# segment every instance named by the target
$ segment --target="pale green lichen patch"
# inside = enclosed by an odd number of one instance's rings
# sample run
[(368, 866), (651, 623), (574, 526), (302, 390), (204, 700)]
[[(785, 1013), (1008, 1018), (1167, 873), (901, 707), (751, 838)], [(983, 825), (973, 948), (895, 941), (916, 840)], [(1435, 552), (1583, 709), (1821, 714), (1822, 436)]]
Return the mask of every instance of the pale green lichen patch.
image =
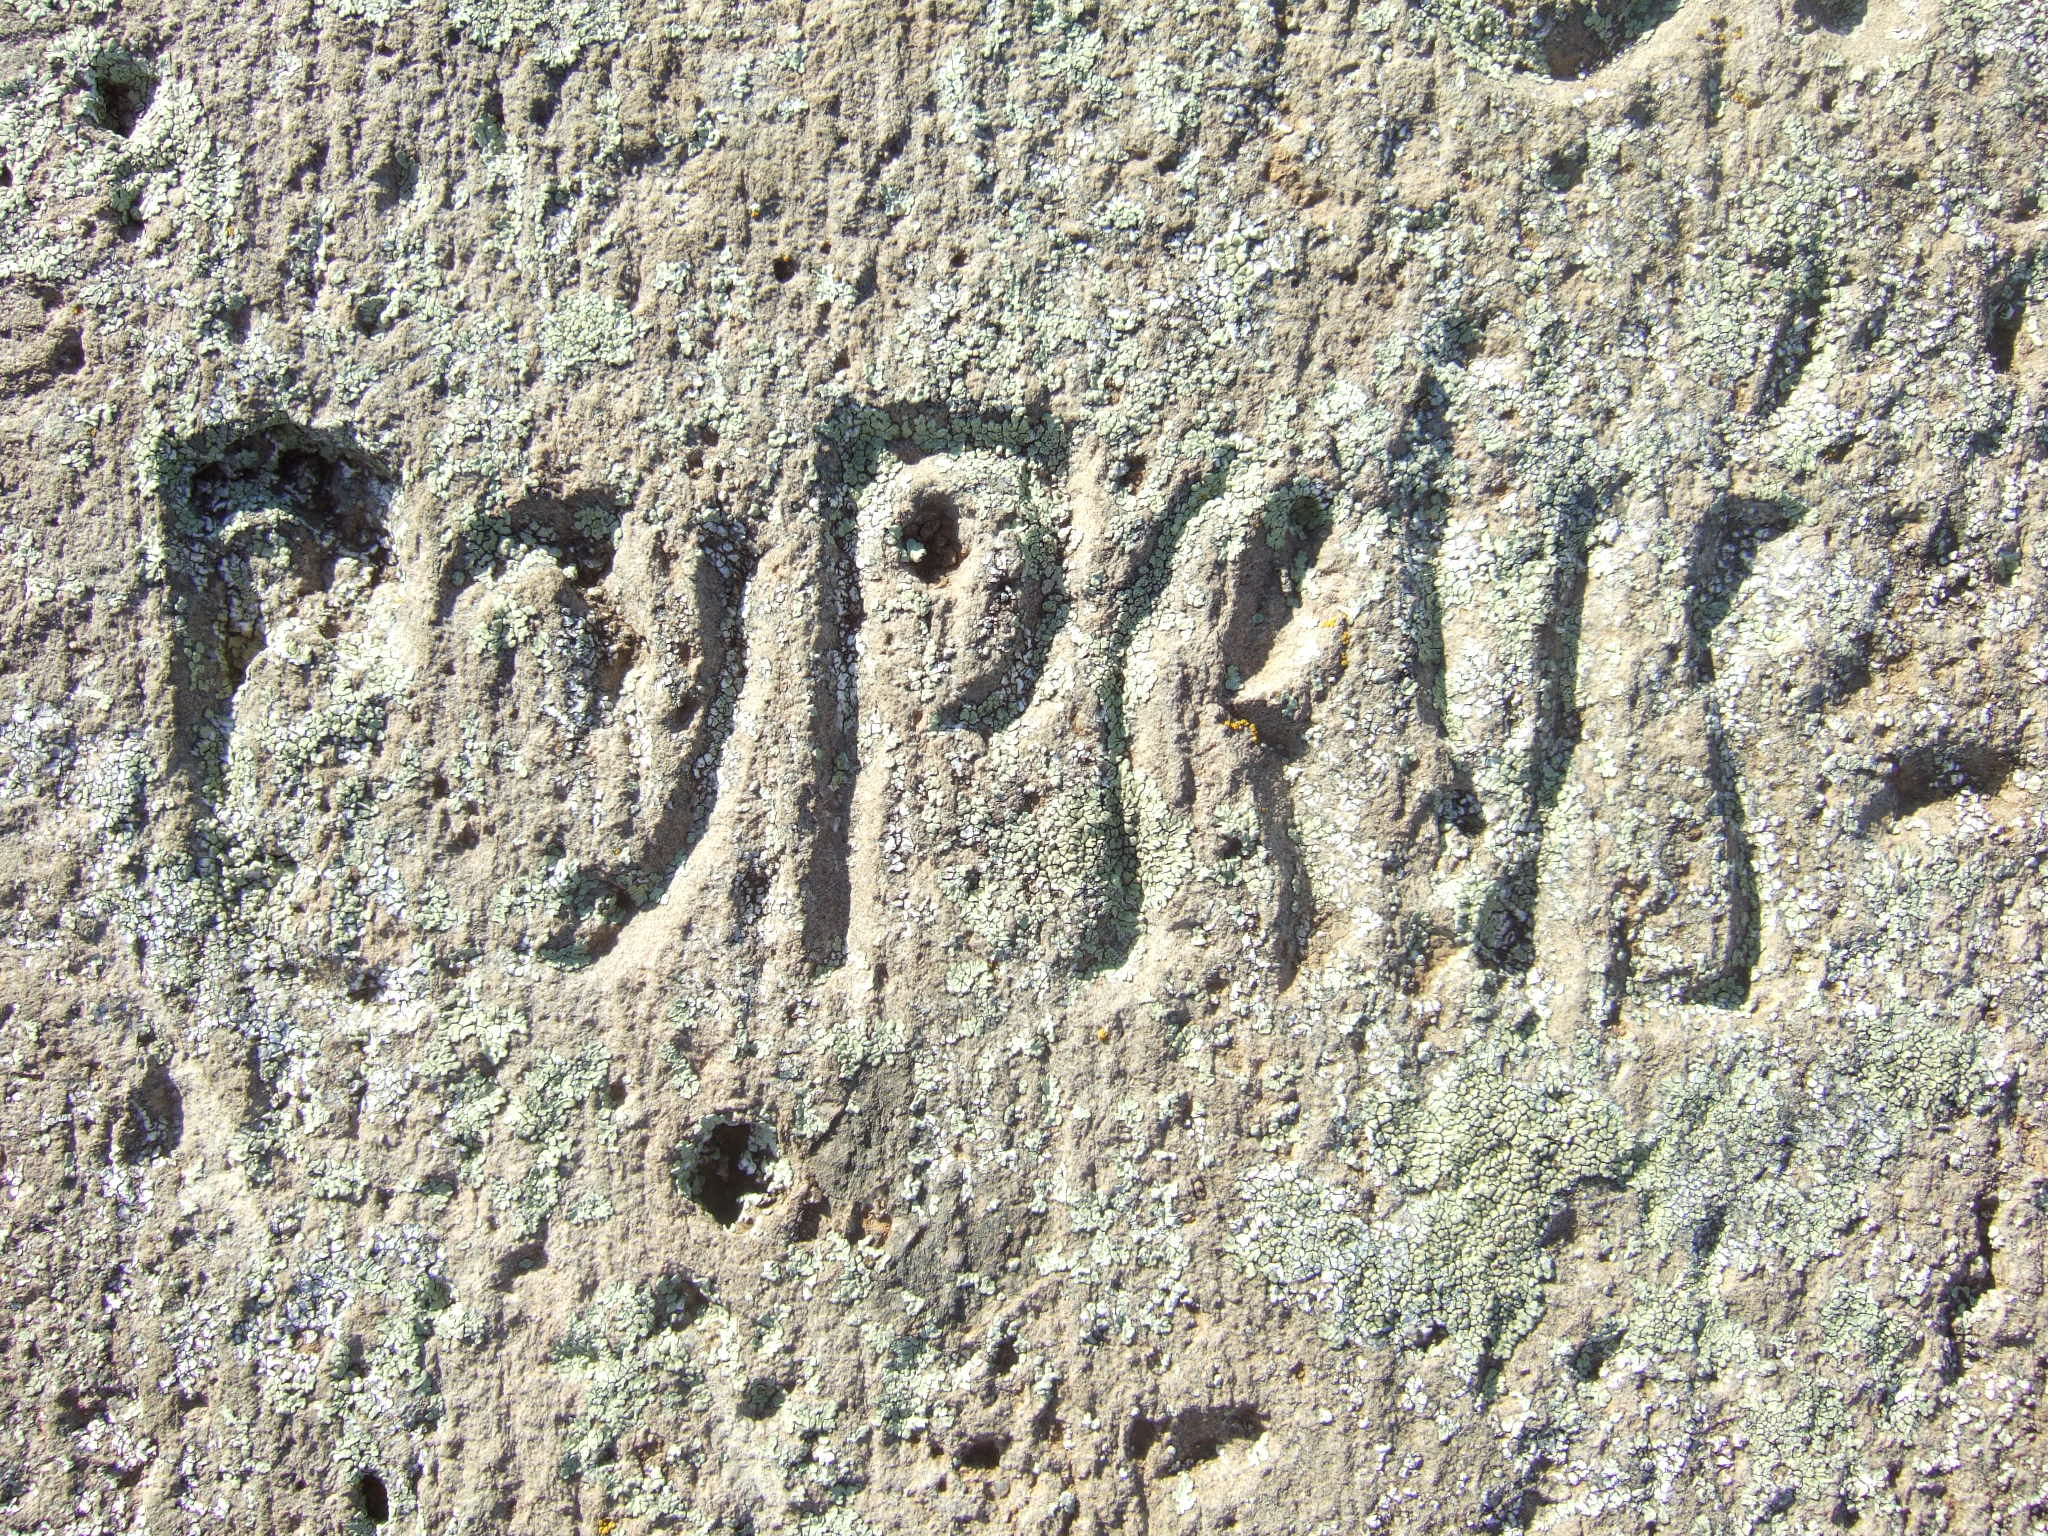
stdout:
[(636, 1474), (661, 1465), (648, 1431), (672, 1424), (702, 1384), (703, 1372), (686, 1332), (705, 1302), (683, 1278), (673, 1275), (651, 1285), (608, 1285), (572, 1317), (550, 1351), (550, 1364), (574, 1384), (577, 1404), (560, 1459), (561, 1474), (568, 1479), (591, 1479), (625, 1493), (639, 1492)]
[(1475, 1066), (1458, 1067), (1417, 1099), (1384, 1101), (1370, 1112), (1366, 1140), (1367, 1163), (1406, 1197), (1392, 1213), (1365, 1216), (1357, 1193), (1286, 1164), (1252, 1171), (1241, 1182), (1247, 1212), (1236, 1233), (1237, 1251), (1249, 1268), (1320, 1318), (1332, 1336), (1355, 1341), (1392, 1335), (1410, 1346), (1446, 1332), (1473, 1364), (1505, 1355), (1534, 1328), (1542, 1312), (1541, 1291), (1552, 1270), (1543, 1247), (1577, 1191), (1589, 1182), (1619, 1182), (1630, 1170), (1631, 1141), (1617, 1107), (1563, 1083), (1529, 1087)]
[(546, 0), (454, 0), (450, 18), (480, 45), (494, 49), (526, 41), (550, 66), (569, 66), (589, 46), (619, 42), (627, 36), (627, 17), (620, 0), (568, 0), (564, 3), (550, 3)]
[(569, 294), (558, 301), (542, 322), (541, 345), (544, 364), (550, 373), (575, 375), (601, 367), (618, 368), (631, 364), (638, 335), (638, 322), (617, 300), (600, 293)]

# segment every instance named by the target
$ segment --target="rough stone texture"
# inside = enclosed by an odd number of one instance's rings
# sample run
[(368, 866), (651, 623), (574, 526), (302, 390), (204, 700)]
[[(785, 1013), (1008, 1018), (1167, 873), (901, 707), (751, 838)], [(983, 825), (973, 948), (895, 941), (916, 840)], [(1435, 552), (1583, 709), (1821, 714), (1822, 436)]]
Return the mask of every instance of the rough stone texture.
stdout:
[(1143, 1532), (2044, 1531), (2044, 697), (2048, 612), (2048, 5), (2041, 0), (832, 0), (292, 0), (278, 8), (0, 0), (0, 1061), (1, 1525), (14, 1532)]

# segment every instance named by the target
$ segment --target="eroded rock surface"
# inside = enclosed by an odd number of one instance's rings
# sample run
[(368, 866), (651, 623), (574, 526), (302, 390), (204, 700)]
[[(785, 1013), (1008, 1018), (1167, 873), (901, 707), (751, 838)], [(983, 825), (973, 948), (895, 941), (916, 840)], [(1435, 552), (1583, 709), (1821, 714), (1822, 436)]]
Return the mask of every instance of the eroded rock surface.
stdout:
[(861, 1532), (2040, 1531), (2048, 1521), (2044, 1340), (2048, 582), (2048, 9), (2036, 0), (1179, 0), (1179, 4), (322, 0), (240, 9), (0, 0), (0, 804), (1, 1342), (0, 1523), (17, 1532)]

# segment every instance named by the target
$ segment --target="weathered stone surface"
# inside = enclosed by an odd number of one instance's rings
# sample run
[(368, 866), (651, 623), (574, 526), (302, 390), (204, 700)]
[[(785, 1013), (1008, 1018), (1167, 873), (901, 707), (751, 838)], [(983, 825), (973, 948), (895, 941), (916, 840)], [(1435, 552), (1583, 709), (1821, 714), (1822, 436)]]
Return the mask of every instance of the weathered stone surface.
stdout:
[(302, 0), (274, 9), (0, 0), (0, 923), (2, 1524), (18, 1532), (901, 1532), (2042, 1531), (2045, 753), (2048, 10), (2039, 0), (1179, 0), (1179, 4)]

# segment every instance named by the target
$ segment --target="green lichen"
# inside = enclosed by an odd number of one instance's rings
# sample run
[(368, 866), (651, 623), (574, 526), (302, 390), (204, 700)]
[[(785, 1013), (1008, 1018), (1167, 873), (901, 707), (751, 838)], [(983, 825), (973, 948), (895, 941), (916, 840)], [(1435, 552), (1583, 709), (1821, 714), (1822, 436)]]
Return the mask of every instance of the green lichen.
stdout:
[(647, 1285), (606, 1285), (572, 1318), (550, 1351), (550, 1364), (575, 1385), (578, 1403), (566, 1432), (559, 1466), (564, 1478), (630, 1487), (639, 1466), (658, 1449), (646, 1441), (675, 1426), (705, 1378), (685, 1331), (701, 1302), (678, 1276)]
[(541, 322), (542, 359), (549, 374), (579, 376), (599, 367), (618, 368), (632, 363), (639, 334), (638, 321), (615, 299), (601, 293), (577, 293), (561, 298)]
[(1590, 1182), (1619, 1182), (1631, 1169), (1630, 1137), (1617, 1107), (1561, 1082), (1530, 1086), (1467, 1062), (1417, 1098), (1382, 1100), (1368, 1119), (1368, 1165), (1406, 1198), (1393, 1213), (1366, 1217), (1352, 1191), (1285, 1164), (1254, 1171), (1240, 1181), (1247, 1212), (1236, 1233), (1236, 1250), (1249, 1269), (1276, 1286), (1276, 1297), (1319, 1314), (1332, 1337), (1352, 1343), (1392, 1336), (1411, 1346), (1446, 1332), (1475, 1368), (1512, 1350), (1542, 1315), (1542, 1288), (1552, 1271), (1544, 1249), (1552, 1224), (1569, 1209), (1576, 1193)]
[(516, 42), (527, 42), (548, 65), (559, 68), (573, 64), (586, 48), (622, 41), (628, 34), (627, 15), (619, 0), (568, 0), (564, 3), (548, 3), (544, 0), (455, 0), (450, 18), (481, 46), (502, 49)]

